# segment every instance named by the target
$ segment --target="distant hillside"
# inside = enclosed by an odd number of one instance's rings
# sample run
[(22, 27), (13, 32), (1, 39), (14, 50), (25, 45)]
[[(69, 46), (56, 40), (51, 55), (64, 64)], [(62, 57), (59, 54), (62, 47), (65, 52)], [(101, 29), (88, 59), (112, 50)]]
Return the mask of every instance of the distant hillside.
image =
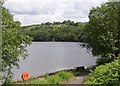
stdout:
[(60, 41), (73, 42), (82, 41), (81, 34), (82, 36), (82, 31), (86, 23), (76, 22), (75, 24), (74, 21), (66, 20), (68, 21), (63, 21), (62, 23), (58, 22), (54, 22), (52, 23), (48, 22), (36, 25), (34, 25), (22, 26), (21, 29), (24, 33), (34, 38), (33, 41)]

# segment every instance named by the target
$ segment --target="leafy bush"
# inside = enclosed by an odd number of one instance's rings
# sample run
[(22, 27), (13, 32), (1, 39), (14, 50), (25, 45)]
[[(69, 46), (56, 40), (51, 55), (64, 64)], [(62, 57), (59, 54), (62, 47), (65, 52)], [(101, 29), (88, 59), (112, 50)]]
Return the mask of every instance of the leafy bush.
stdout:
[(114, 86), (112, 85), (119, 85), (120, 80), (119, 82), (120, 74), (119, 76), (120, 72), (120, 65), (117, 59), (116, 61), (114, 61), (110, 63), (104, 64), (106, 65), (101, 65), (97, 67), (96, 68), (94, 71), (91, 71), (89, 79), (84, 83), (87, 84), (106, 84), (110, 86), (110, 85)]
[(67, 80), (72, 77), (73, 77), (73, 73), (71, 72), (66, 72), (62, 71), (57, 74), (64, 80)]
[(64, 80), (59, 76), (57, 75), (53, 75), (51, 76), (47, 76), (49, 77), (45, 78), (49, 85), (50, 84), (60, 84), (58, 83)]
[(111, 53), (105, 55), (105, 56), (98, 58), (96, 62), (98, 64), (96, 65), (101, 65), (106, 63), (110, 63), (110, 62), (114, 61), (115, 57), (115, 55), (113, 54), (109, 54)]

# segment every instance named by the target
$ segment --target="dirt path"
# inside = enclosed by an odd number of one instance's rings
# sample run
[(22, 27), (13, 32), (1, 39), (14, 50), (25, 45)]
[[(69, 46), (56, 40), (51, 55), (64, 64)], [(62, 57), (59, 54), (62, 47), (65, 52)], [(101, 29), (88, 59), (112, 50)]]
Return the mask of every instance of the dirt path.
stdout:
[(74, 79), (67, 82), (64, 84), (82, 84), (84, 79), (85, 79), (88, 74), (89, 73), (83, 72), (78, 73), (80, 72), (78, 72)]

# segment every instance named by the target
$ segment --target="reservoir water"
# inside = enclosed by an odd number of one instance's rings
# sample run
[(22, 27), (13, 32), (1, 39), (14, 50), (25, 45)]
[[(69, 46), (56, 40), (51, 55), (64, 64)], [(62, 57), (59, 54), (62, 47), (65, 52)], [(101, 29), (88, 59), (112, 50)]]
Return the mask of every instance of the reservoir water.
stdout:
[(27, 48), (28, 52), (30, 55), (24, 60), (20, 58), (19, 65), (20, 65), (20, 69), (16, 69), (15, 66), (12, 70), (14, 74), (14, 76), (13, 80), (17, 80), (17, 79), (21, 80), (21, 75), (23, 72), (27, 72), (31, 75), (29, 76), (38, 76), (42, 75), (46, 73), (52, 72), (60, 70), (73, 68), (77, 66), (86, 66), (84, 67), (95, 65), (95, 56), (94, 58), (90, 51), (88, 53), (86, 48), (81, 48), (79, 44), (81, 43), (77, 42), (34, 42), (29, 46)]

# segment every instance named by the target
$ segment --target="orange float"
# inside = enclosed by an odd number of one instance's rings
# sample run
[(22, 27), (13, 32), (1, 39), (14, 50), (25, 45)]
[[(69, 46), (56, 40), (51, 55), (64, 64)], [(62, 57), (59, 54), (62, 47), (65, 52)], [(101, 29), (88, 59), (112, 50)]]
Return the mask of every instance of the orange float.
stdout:
[(23, 72), (22, 75), (22, 79), (24, 80), (28, 80), (29, 76), (29, 73), (27, 72)]

